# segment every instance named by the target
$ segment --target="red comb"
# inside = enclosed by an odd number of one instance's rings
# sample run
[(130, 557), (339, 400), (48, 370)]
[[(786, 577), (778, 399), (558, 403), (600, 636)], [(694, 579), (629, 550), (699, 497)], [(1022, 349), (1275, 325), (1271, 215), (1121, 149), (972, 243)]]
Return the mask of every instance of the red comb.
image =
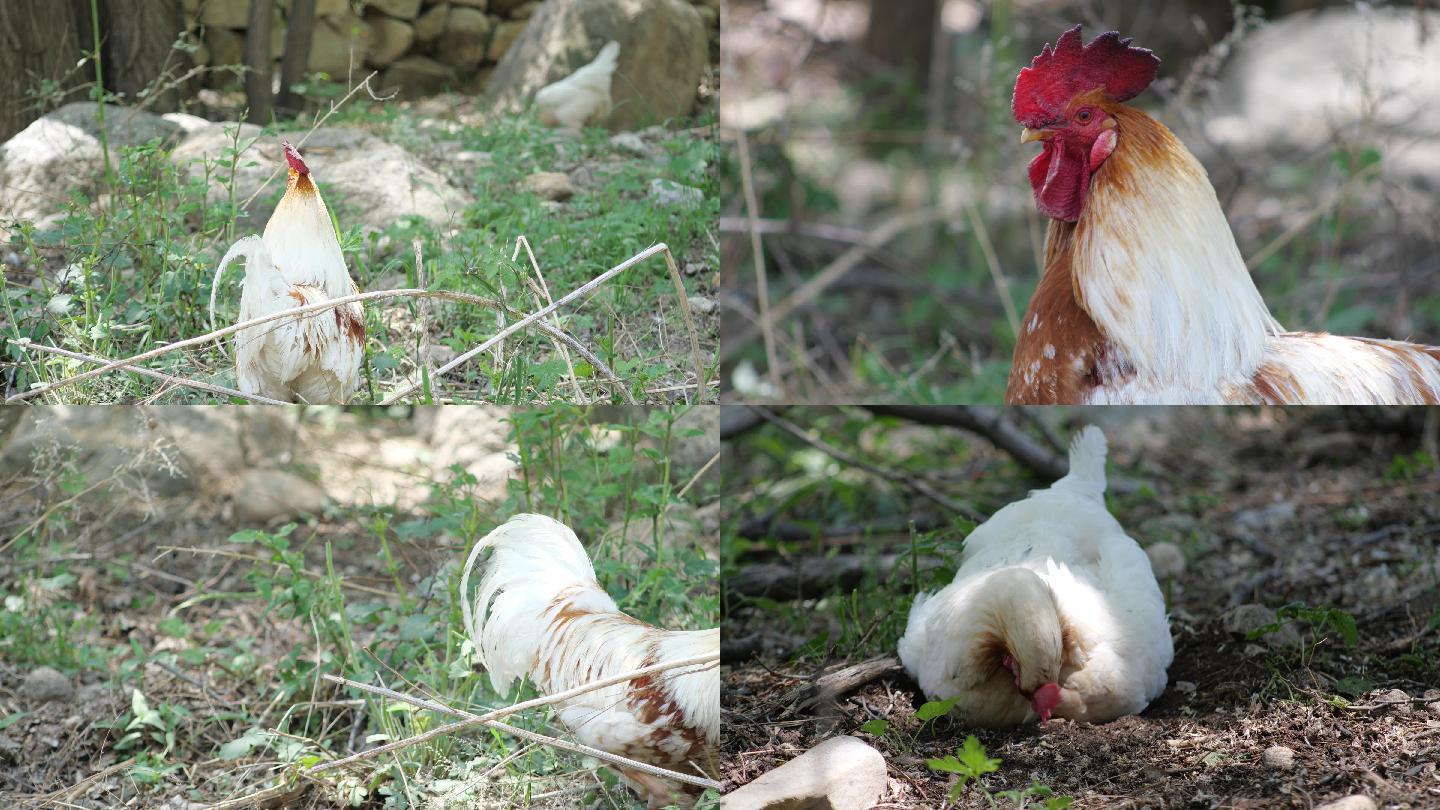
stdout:
[(282, 141), (285, 156), (291, 167), (296, 171), (303, 175), (309, 174), (309, 170), (299, 152), (288, 142)]
[(1104, 33), (1082, 46), (1081, 26), (1077, 24), (1063, 33), (1052, 48), (1048, 43), (1026, 68), (1022, 68), (1017, 78), (1012, 99), (1012, 110), (1016, 121), (1027, 127), (1041, 127), (1061, 118), (1065, 107), (1074, 97), (1098, 88), (1115, 101), (1127, 101), (1141, 92), (1153, 81), (1161, 61), (1150, 50), (1130, 46), (1131, 38), (1123, 38), (1115, 31)]

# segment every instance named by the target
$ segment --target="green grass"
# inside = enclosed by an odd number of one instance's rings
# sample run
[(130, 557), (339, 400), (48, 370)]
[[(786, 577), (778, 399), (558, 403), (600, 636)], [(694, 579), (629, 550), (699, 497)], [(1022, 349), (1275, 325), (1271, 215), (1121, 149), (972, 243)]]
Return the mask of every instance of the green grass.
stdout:
[[(521, 315), (538, 309), (533, 271), (524, 253), (511, 262), (517, 236), (529, 239), (554, 299), (657, 242), (667, 243), (679, 261), (712, 272), (719, 265), (712, 234), (718, 211), (712, 119), (653, 136), (654, 153), (643, 157), (616, 150), (603, 130), (591, 129), (577, 139), (538, 125), (530, 115), (494, 116), (439, 140), (410, 106), (350, 103), (324, 125), (360, 128), (413, 150), (418, 160), (435, 168), (458, 149), (489, 153), (492, 160), (465, 171), (460, 183), (476, 200), (459, 215), (455, 232), (406, 216), (379, 232), (362, 233), (347, 215), (351, 203), (334, 189), (323, 189), (337, 219), (351, 274), (363, 291), (384, 277), (418, 286), (412, 242), (419, 241), (425, 261), (424, 286), (500, 300)], [(267, 128), (258, 139), (240, 139), (190, 176), (173, 166), (162, 143), (109, 147), (118, 164), (113, 178), (97, 177), (94, 195), (72, 188), (62, 218), (51, 228), (13, 221), (11, 247), (34, 272), (33, 278), (7, 279), (0, 308), (0, 377), (11, 395), (94, 367), (86, 362), (26, 350), (16, 342), (25, 339), (111, 359), (129, 356), (207, 332), (212, 273), (225, 249), (240, 236), (234, 169), (268, 160), (280, 133), (306, 128), (303, 122), (285, 121)], [(679, 301), (662, 257), (653, 258), (611, 280), (587, 299), (561, 309), (559, 324), (610, 366), (639, 401), (696, 400), (695, 372)], [(547, 338), (528, 329), (506, 340), (503, 363), (487, 352), (412, 397), (521, 403), (576, 398), (569, 367)], [(391, 300), (366, 306), (368, 336), (357, 402), (376, 401), (408, 380), (420, 380), (417, 361), (419, 306), (415, 299)], [(214, 395), (123, 373), (112, 373), (47, 394), (50, 402), (101, 403), (154, 396), (167, 403), (214, 402)], [(432, 341), (462, 353), (497, 331), (497, 312), (470, 305), (438, 303), (430, 320)], [(168, 374), (234, 388), (233, 365), (212, 343), (200, 349), (167, 353), (145, 365)], [(524, 178), (537, 171), (572, 171), (579, 167), (590, 173), (570, 202), (554, 210), (523, 188)], [(688, 209), (658, 203), (646, 191), (655, 177), (703, 190), (705, 203)], [(623, 402), (589, 364), (575, 356), (575, 377), (586, 401)], [(237, 265), (219, 282), (220, 327), (235, 322), (242, 271)], [(718, 333), (711, 321), (697, 316), (702, 354), (714, 353)], [(264, 220), (284, 186), (273, 185), (250, 206)], [(227, 189), (218, 203), (205, 197), (212, 183)], [(691, 295), (701, 292), (702, 275), (688, 280)]]
[[(586, 543), (601, 583), (629, 615), (672, 628), (714, 627), (720, 618), (716, 563), (666, 522), (672, 504), (712, 501), (717, 486), (708, 478), (698, 480), (683, 499), (670, 459), (675, 442), (691, 429), (676, 425), (686, 409), (629, 409), (603, 415), (591, 409), (559, 405), (543, 410), (513, 410), (508, 421), (521, 466), (498, 501), (479, 499), (477, 478), (458, 468), (413, 512), (385, 505), (342, 509), (322, 522), (230, 531), (203, 523), (191, 544), (232, 554), (244, 587), (223, 592), (198, 581), (183, 602), (163, 598), (135, 581), (136, 566), (149, 563), (156, 552), (125, 546), (78, 581), (76, 555), (117, 532), (96, 516), (100, 499), (127, 485), (124, 467), (102, 481), (78, 472), (64, 451), (36, 460), (48, 493), (0, 552), (0, 563), (17, 573), (0, 586), (0, 665), (23, 669), (50, 665), (80, 680), (100, 679), (130, 695), (128, 712), (108, 720), (79, 746), (110, 747), (146, 796), (203, 791), (206, 802), (266, 787), (248, 772), (278, 776), (344, 754), (353, 724), (360, 723), (357, 740), (377, 743), (409, 736), (450, 721), (442, 715), (327, 686), (322, 673), (382, 684), (472, 710), (533, 695), (528, 684), (519, 695), (497, 695), (471, 661), (460, 618), (459, 566), (471, 544), (513, 513), (533, 510), (567, 521)], [(573, 774), (597, 767), (573, 756), (487, 732), (440, 738), (319, 778), (333, 801), (367, 800), (389, 807), (414, 807), (494, 767), (485, 796), (524, 807), (533, 792), (598, 780)], [(157, 667), (195, 676), (229, 697), (218, 706), (156, 681)], [(607, 772), (597, 774), (603, 807), (629, 807), (634, 801)], [(220, 758), (221, 776), (197, 788), (186, 775), (192, 764)], [(544, 709), (510, 716), (505, 722), (554, 735)], [(648, 525), (655, 540), (637, 548), (609, 528), (616, 522), (630, 530)], [(117, 610), (97, 611), (92, 600), (97, 584), (100, 592), (124, 599)], [(376, 561), (363, 589), (350, 574), (363, 558)], [(144, 632), (117, 636), (116, 613)], [(427, 559), (453, 559), (457, 565), (427, 568)], [(612, 442), (594, 442), (596, 431), (606, 431)], [(0, 726), (19, 719), (0, 715)]]

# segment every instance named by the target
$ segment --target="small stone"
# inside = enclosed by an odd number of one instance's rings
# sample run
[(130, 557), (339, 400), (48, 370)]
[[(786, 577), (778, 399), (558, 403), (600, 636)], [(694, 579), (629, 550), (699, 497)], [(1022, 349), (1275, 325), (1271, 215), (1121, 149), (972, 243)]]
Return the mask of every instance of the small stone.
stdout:
[(701, 265), (687, 261), (684, 266), (683, 271), (686, 276), (690, 276), (692, 277), (698, 275), (701, 269)]
[(1282, 502), (1261, 507), (1243, 510), (1232, 517), (1232, 524), (1236, 530), (1243, 532), (1263, 532), (1277, 528), (1293, 519), (1297, 513), (1294, 503)]
[(1197, 686), (1193, 682), (1185, 681), (1177, 681), (1172, 687), (1174, 691), (1183, 694), (1189, 694), (1193, 693), (1197, 690)]
[(234, 496), (236, 517), (245, 525), (264, 525), (283, 519), (291, 519), (304, 515), (320, 515), (327, 501), (324, 491), (315, 483), (288, 472), (268, 469), (253, 469), (245, 472)]
[(641, 157), (647, 156), (649, 151), (643, 138), (635, 132), (625, 131), (613, 135), (609, 140), (611, 146), (617, 150)]
[(677, 183), (673, 181), (658, 178), (650, 180), (649, 187), (649, 196), (664, 205), (690, 209), (699, 207), (704, 201), (704, 194), (702, 190)]
[(1295, 761), (1295, 751), (1287, 746), (1276, 745), (1265, 748), (1261, 758), (1264, 764), (1274, 769), (1288, 770), (1294, 767)]
[(74, 693), (74, 687), (66, 676), (51, 667), (46, 666), (37, 668), (29, 673), (20, 686), (18, 691), (21, 697), (37, 704), (53, 701), (69, 701)]
[(1440, 716), (1440, 689), (1427, 689), (1423, 695), (1426, 701), (1425, 708), (1431, 713)]
[[(1251, 633), (1278, 622), (1278, 617), (1275, 611), (1265, 606), (1253, 603), (1238, 606), (1225, 613), (1223, 617), (1223, 626), (1226, 631), (1233, 634), (1246, 637)], [(1301, 643), (1299, 634), (1292, 624), (1286, 623), (1258, 638), (1271, 648), (1285, 646), (1297, 646)]]
[(1378, 693), (1375, 698), (1375, 702), (1381, 704), (1389, 704), (1385, 708), (1396, 713), (1406, 715), (1411, 714), (1414, 710), (1410, 695), (1402, 689), (1390, 689)]
[(872, 807), (883, 797), (888, 785), (885, 759), (876, 749), (854, 737), (842, 736), (828, 739), (787, 763), (764, 774), (724, 797), (725, 810), (762, 810), (785, 807), (811, 807), (835, 810), (861, 810)]
[(1144, 550), (1149, 558), (1154, 576), (1160, 580), (1171, 579), (1184, 575), (1186, 568), (1186, 559), (1180, 548), (1172, 542), (1162, 541), (1152, 544)]
[(1365, 795), (1352, 795), (1314, 807), (1314, 810), (1376, 810), (1376, 805), (1374, 801)]
[(436, 344), (428, 347), (424, 357), (428, 363), (434, 366), (442, 366), (452, 360), (457, 356), (457, 352), (452, 348), (443, 344)]
[(702, 296), (690, 296), (687, 300), (692, 310), (697, 313), (703, 315), (708, 315), (714, 313), (719, 306), (715, 300)]
[(551, 172), (537, 172), (527, 177), (525, 181), (525, 189), (545, 200), (559, 202), (567, 200), (574, 196), (575, 189), (567, 175), (563, 173)]

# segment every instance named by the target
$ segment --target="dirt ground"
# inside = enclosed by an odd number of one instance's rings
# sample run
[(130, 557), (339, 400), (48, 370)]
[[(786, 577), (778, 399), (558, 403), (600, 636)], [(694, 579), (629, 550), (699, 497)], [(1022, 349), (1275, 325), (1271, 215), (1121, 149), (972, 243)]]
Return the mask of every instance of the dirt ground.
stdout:
[[(1440, 808), (1440, 569), (1435, 548), (1440, 531), (1440, 477), (1432, 466), (1419, 476), (1401, 470), (1417, 446), (1416, 414), (1348, 411), (1309, 415), (1246, 411), (1233, 418), (1201, 413), (1126, 418), (1118, 411), (1104, 415), (1112, 446), (1111, 475), (1124, 470), (1157, 487), (1159, 497), (1115, 514), (1142, 546), (1166, 539), (1183, 547), (1188, 569), (1161, 587), (1167, 594), (1176, 653), (1167, 689), (1143, 714), (1092, 727), (1062, 720), (1005, 731), (971, 729), (945, 718), (922, 731), (914, 712), (923, 700), (913, 682), (899, 671), (868, 683), (820, 709), (797, 710), (795, 694), (819, 674), (857, 662), (841, 656), (819, 663), (792, 663), (773, 655), (730, 663), (723, 675), (726, 783), (737, 787), (837, 733), (855, 735), (877, 747), (888, 760), (890, 783), (883, 807), (940, 807), (952, 781), (925, 766), (926, 758), (949, 755), (972, 732), (1003, 765), (983, 780), (988, 791), (1023, 789), (1034, 781), (1075, 799), (1075, 807), (1179, 807), (1307, 808), (1350, 794), (1365, 794), (1387, 808)], [(1359, 642), (1349, 647), (1335, 634), (1297, 622), (1299, 645), (1250, 639), (1226, 629), (1223, 614), (1236, 604), (1249, 603), (1333, 605), (1355, 616)], [(733, 609), (725, 627), (726, 639), (766, 632), (766, 611), (752, 606)], [(1261, 752), (1278, 744), (1295, 752), (1291, 767), (1267, 763)], [(861, 723), (884, 717), (892, 727), (884, 738), (860, 732)], [(972, 785), (956, 806), (991, 806)], [(834, 598), (808, 605), (819, 617), (836, 611)]]

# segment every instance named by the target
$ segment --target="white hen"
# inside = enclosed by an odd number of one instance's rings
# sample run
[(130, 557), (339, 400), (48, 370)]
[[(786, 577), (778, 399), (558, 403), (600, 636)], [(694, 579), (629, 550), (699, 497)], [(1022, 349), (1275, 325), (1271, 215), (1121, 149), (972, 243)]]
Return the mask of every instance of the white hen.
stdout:
[(1104, 503), (1106, 442), (1102, 432), (1091, 425), (1076, 435), (1070, 450), (1070, 473), (1050, 487), (1001, 509), (968, 536), (954, 582), (935, 594), (917, 594), (898, 650), (902, 663), (930, 700), (958, 698), (955, 714), (974, 726), (1003, 727), (1055, 716), (1096, 723), (1139, 712), (1164, 690), (1173, 649), (1162, 596), (1145, 553), (1108, 512)]
[[(496, 691), (507, 692), (515, 680), (528, 677), (542, 693), (552, 694), (660, 663), (715, 653), (716, 665), (685, 667), (608, 686), (565, 700), (556, 707), (558, 719), (583, 744), (665, 768), (698, 775), (696, 767), (713, 776), (715, 748), (719, 737), (719, 630), (673, 631), (656, 628), (625, 615), (597, 581), (589, 559), (574, 533), (562, 523), (541, 515), (521, 514), (498, 527), (476, 544), (464, 566), (461, 583), (462, 610), (467, 631)], [(694, 801), (678, 783), (630, 768), (619, 768), (624, 782), (656, 808), (675, 803), (688, 807)], [(470, 572), (484, 552), (489, 552), (473, 603), (468, 598)]]
[(540, 122), (547, 125), (559, 125), (576, 131), (589, 124), (601, 123), (611, 112), (611, 80), (618, 64), (620, 45), (612, 40), (604, 46), (593, 61), (581, 67), (568, 76), (538, 90), (535, 97)]
[[(236, 242), (221, 261), (216, 279), (236, 257), (247, 259), (239, 316), (242, 321), (359, 292), (349, 275), (330, 215), (303, 159), (288, 142), (283, 146), (289, 164), (287, 189), (268, 222), (262, 237), (248, 236)], [(298, 316), (291, 316), (240, 330), (236, 338), (237, 381), (241, 392), (292, 402), (344, 403), (356, 390), (364, 340), (363, 309), (357, 302)]]

